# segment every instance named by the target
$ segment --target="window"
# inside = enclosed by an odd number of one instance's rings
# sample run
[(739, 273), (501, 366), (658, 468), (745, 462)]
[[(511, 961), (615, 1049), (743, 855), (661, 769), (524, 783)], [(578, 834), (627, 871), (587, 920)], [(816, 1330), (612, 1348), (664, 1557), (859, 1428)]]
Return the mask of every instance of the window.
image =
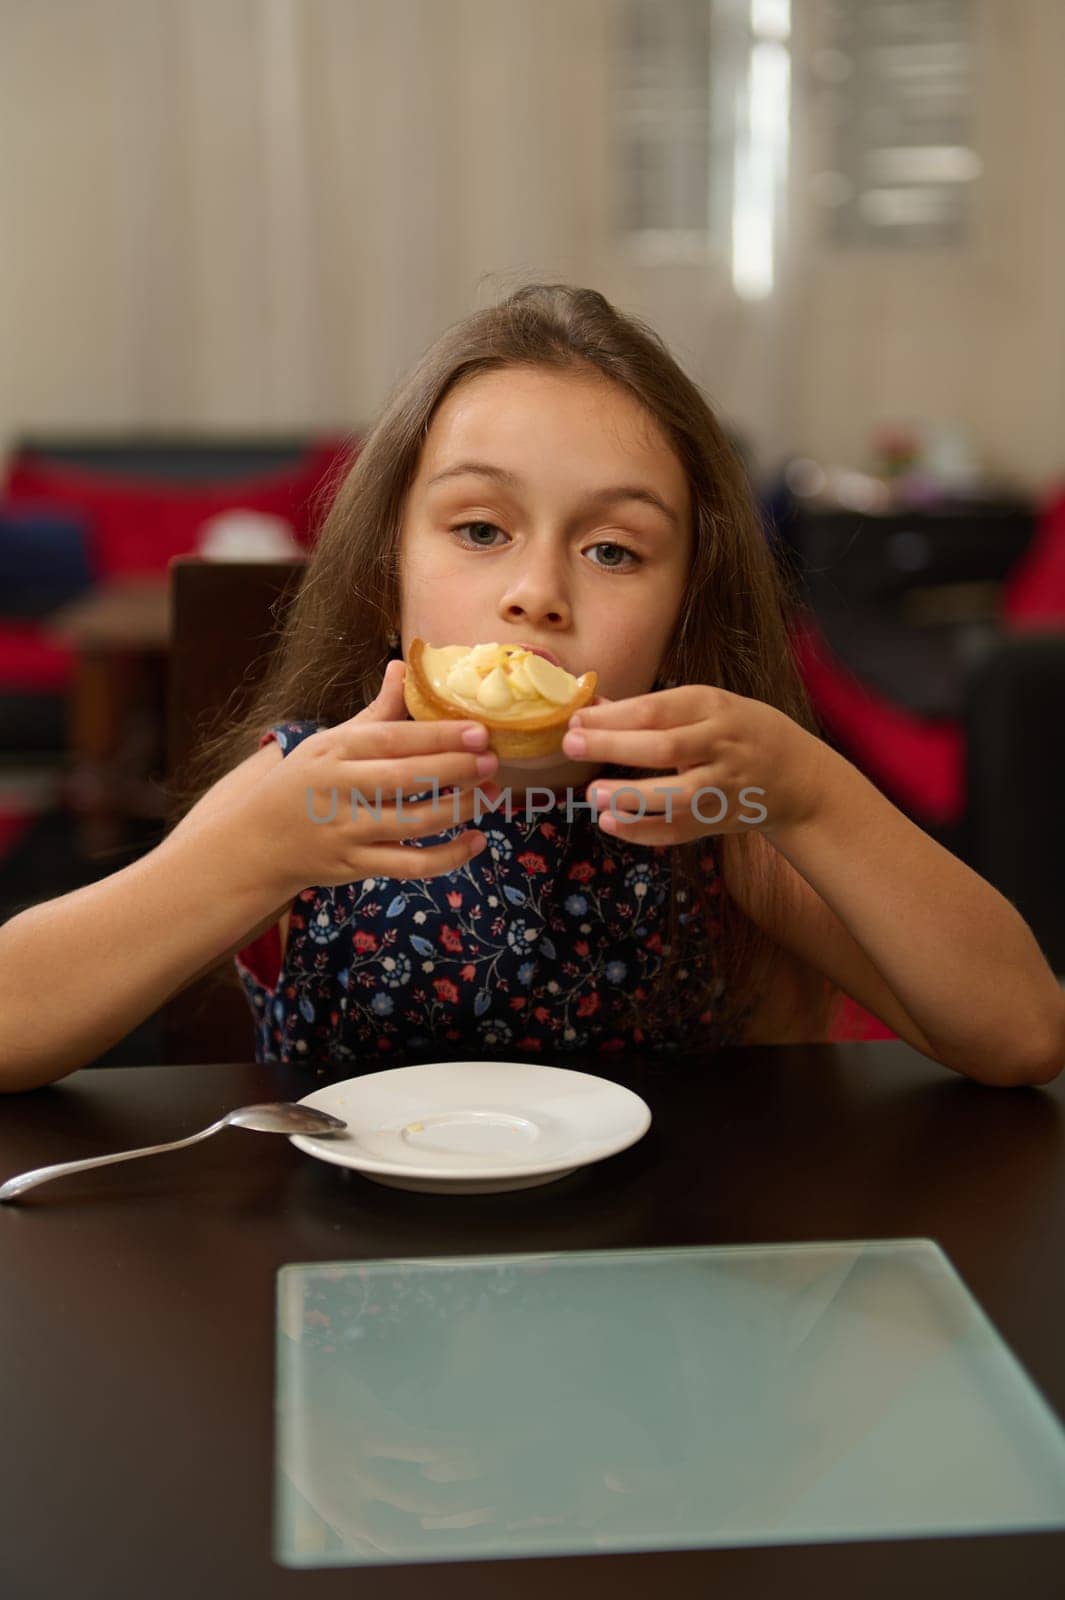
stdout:
[(789, 134), (790, 0), (617, 0), (614, 109), (617, 232), (623, 247), (639, 262), (718, 262), (729, 265), (736, 293), (752, 299), (769, 294), (773, 288)]
[(660, 248), (707, 250), (711, 235), (710, 86), (711, 0), (673, 0), (668, 5), (644, 0), (620, 0), (618, 73), (616, 109), (619, 228), (623, 236), (657, 236)]
[(972, 0), (820, 0), (815, 20), (816, 42), (810, 62), (821, 92), (826, 166), (814, 177), (814, 197), (828, 208), (830, 240), (838, 245), (948, 247), (964, 242), (968, 229), (974, 181), (982, 168), (973, 146), (974, 50)]

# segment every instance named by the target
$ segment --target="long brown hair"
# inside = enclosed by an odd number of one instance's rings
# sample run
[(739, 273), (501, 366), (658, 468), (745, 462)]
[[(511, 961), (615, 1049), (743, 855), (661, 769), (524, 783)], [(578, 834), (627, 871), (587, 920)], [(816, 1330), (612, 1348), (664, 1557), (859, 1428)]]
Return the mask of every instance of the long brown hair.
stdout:
[[(764, 533), (744, 466), (698, 386), (685, 375), (655, 330), (634, 316), (622, 314), (594, 289), (534, 282), (449, 327), (394, 389), (333, 494), (297, 595), (290, 605), (266, 674), (246, 711), (205, 741), (177, 799), (180, 814), (229, 770), (256, 750), (261, 734), (273, 723), (306, 719), (333, 725), (348, 719), (378, 694), (388, 653), (388, 633), (399, 625), (399, 541), (405, 502), (434, 415), (447, 394), (480, 374), (519, 366), (607, 379), (632, 394), (657, 422), (686, 471), (691, 494), (693, 554), (683, 603), (660, 679), (714, 685), (773, 705), (813, 734), (820, 732), (789, 646), (788, 621), (799, 596)], [(710, 902), (703, 840), (671, 847), (672, 883), (668, 940), (653, 991), (640, 1005), (631, 998), (630, 1022), (651, 1035), (660, 1024), (695, 1023), (708, 1012), (738, 1038), (755, 999), (771, 987), (783, 952), (724, 892)], [(840, 992), (811, 966), (786, 962), (799, 1029), (806, 1038), (825, 1038)], [(717, 838), (732, 863), (775, 898), (785, 893), (776, 851), (755, 828)], [(692, 904), (722, 918), (722, 937), (694, 950)], [(611, 774), (646, 778), (646, 772), (616, 766)]]

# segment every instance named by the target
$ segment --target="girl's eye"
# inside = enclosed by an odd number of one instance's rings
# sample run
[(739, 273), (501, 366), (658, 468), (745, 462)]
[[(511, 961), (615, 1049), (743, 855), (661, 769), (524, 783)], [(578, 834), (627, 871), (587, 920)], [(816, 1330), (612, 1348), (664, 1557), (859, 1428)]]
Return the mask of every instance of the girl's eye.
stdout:
[[(642, 565), (642, 558), (626, 547), (613, 542), (603, 541), (590, 548), (601, 550), (607, 550), (628, 558), (629, 562), (633, 565)], [(624, 564), (612, 558), (609, 562), (598, 561), (594, 564), (604, 566), (608, 569), (625, 570)]]
[[(480, 530), (486, 529), (495, 532), (501, 531), (491, 523), (478, 521), (460, 525), (458, 525), (450, 530), (454, 533), (462, 533), (469, 529)], [(492, 548), (487, 544), (477, 543), (476, 548)]]
[[(642, 564), (642, 558), (627, 547), (611, 541), (601, 541), (590, 548), (618, 553), (628, 558), (629, 563), (637, 566)], [(451, 530), (455, 534), (465, 534), (469, 530), (487, 530), (491, 533), (497, 533), (501, 531), (497, 526), (483, 520), (454, 526)], [(608, 561), (597, 561), (593, 564), (602, 566), (607, 570), (628, 570), (626, 565), (613, 558)], [(493, 548), (493, 544), (474, 540), (472, 548), (487, 549)]]

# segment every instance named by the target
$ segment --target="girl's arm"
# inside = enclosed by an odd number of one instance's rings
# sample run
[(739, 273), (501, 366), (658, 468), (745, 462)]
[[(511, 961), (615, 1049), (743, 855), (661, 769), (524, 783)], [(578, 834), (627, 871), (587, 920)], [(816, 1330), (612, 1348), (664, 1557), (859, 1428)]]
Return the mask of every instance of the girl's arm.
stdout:
[[(647, 767), (655, 776), (637, 782), (594, 779), (588, 784), (607, 831), (646, 845), (677, 844), (718, 831), (725, 838), (724, 874), (727, 891), (772, 939), (858, 1000), (922, 1052), (962, 1075), (993, 1085), (1048, 1084), (1065, 1066), (1065, 997), (1029, 929), (1008, 900), (906, 818), (845, 758), (781, 711), (765, 702), (710, 685), (689, 684), (584, 709), (572, 717), (562, 748), (571, 758)], [(764, 882), (728, 849), (729, 838), (760, 819), (785, 895), (765, 895)], [(708, 818), (695, 803), (713, 792), (719, 815)], [(735, 798), (742, 809), (729, 827), (719, 826)], [(754, 796), (766, 797), (760, 818), (745, 811)], [(672, 818), (666, 800), (680, 794), (679, 815)], [(624, 791), (624, 804), (614, 810), (618, 791)]]
[(186, 985), (275, 922), (292, 899), (295, 888), (264, 878), (262, 853), (248, 837), (237, 810), (228, 806), (282, 757), (276, 744), (258, 752), (221, 780), (153, 851), (104, 879), (21, 912), (0, 928), (0, 1092), (31, 1089), (55, 1080), (96, 1058)]
[[(762, 907), (752, 903), (744, 908), (781, 943), (810, 962), (914, 1046), (955, 1071), (991, 1085), (1046, 1084), (1065, 1067), (1065, 996), (1025, 921), (998, 891), (904, 816), (852, 764), (824, 745), (817, 806), (807, 819), (761, 830), (790, 865), (794, 905), (780, 926), (769, 926)], [(744, 903), (744, 887), (727, 879), (726, 886)]]

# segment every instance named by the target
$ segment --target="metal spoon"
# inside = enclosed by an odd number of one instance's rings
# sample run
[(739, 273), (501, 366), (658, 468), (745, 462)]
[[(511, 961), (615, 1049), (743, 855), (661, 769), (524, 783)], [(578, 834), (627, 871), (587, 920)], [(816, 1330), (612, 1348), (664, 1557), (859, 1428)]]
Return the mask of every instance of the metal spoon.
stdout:
[(0, 1202), (13, 1200), (29, 1189), (52, 1179), (106, 1165), (181, 1148), (202, 1140), (228, 1126), (240, 1126), (258, 1131), (317, 1136), (328, 1136), (346, 1130), (346, 1122), (328, 1113), (296, 1103), (281, 1102), (254, 1105), (232, 1110), (207, 1128), (184, 1139), (97, 1157), (45, 1166), (13, 1177), (0, 1186)]

